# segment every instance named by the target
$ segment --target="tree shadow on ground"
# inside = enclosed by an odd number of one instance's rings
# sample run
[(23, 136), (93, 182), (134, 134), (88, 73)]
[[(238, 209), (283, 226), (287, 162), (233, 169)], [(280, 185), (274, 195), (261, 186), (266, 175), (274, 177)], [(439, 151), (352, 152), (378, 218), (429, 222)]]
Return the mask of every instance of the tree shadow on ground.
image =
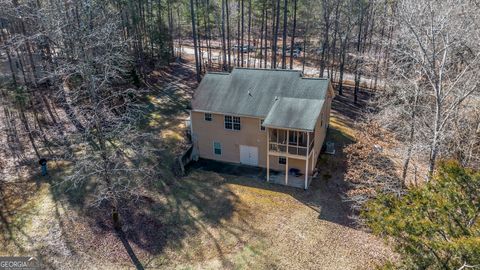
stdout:
[(348, 205), (342, 201), (337, 185), (330, 182), (322, 181), (322, 179), (314, 179), (308, 190), (266, 182), (266, 170), (261, 168), (229, 163), (200, 159), (199, 161), (191, 164), (189, 168), (190, 172), (201, 170), (218, 173), (224, 175), (228, 182), (235, 184), (287, 194), (304, 204), (318, 212), (320, 219), (336, 223), (345, 226), (352, 226), (349, 218)]
[[(224, 182), (210, 179), (208, 181), (198, 180), (166, 181), (175, 177), (169, 171), (174, 155), (169, 147), (174, 143), (165, 138), (144, 142), (158, 148), (157, 160), (151, 161), (158, 163), (158, 180), (154, 183), (145, 183), (138, 191), (135, 197), (120, 202), (120, 211), (122, 229), (116, 233), (112, 224), (110, 208), (106, 205), (91, 207), (90, 201), (96, 187), (95, 180), (84, 181), (72, 188), (70, 183), (50, 183), (51, 194), (57, 205), (75, 212), (75, 214), (85, 219), (96, 238), (101, 236), (111, 239), (112, 235), (120, 240), (127, 253), (137, 268), (143, 267), (140, 262), (145, 257), (161, 254), (167, 246), (180, 249), (184, 238), (207, 231), (208, 226), (221, 226), (222, 221), (231, 218), (235, 210), (236, 196), (225, 186)], [(192, 94), (192, 90), (196, 84), (194, 75), (190, 67), (184, 63), (172, 64), (169, 70), (155, 72), (145, 81), (150, 93), (145, 100), (147, 117), (143, 121), (143, 125), (149, 132), (172, 130), (180, 132), (183, 119), (187, 112)], [(68, 222), (68, 217), (63, 216), (56, 210), (56, 216), (66, 231), (79, 224)], [(98, 246), (95, 238), (83, 242), (83, 246), (72, 247), (72, 249), (88, 249), (92, 246)], [(118, 252), (111, 248), (107, 248), (111, 254)], [(79, 237), (74, 234), (69, 235), (73, 237)], [(129, 260), (123, 253), (124, 259)], [(220, 255), (222, 250), (218, 248)]]
[(13, 183), (11, 183), (0, 181), (0, 245), (6, 247), (12, 244), (20, 251), (25, 250), (24, 244), (17, 240), (17, 236), (25, 236), (30, 243), (32, 240), (24, 230), (26, 220), (20, 217), (35, 214), (32, 209), (24, 206), (24, 202), (31, 198), (31, 197), (38, 189), (34, 183), (24, 181)]
[[(226, 228), (223, 222), (231, 219), (234, 214), (238, 198), (227, 186), (223, 178), (219, 176), (207, 179), (201, 174), (192, 174), (187, 177), (168, 184), (160, 179), (150, 183), (145, 183), (145, 191), (139, 192), (137, 197), (127, 200), (121, 201), (120, 216), (122, 226), (120, 231), (115, 231), (111, 217), (111, 210), (106, 203), (96, 207), (89, 206), (89, 183), (76, 189), (70, 189), (60, 185), (51, 185), (51, 192), (57, 204), (66, 205), (80, 216), (84, 218), (93, 235), (88, 237), (80, 244), (72, 244), (71, 250), (94, 250), (98, 247), (108, 251), (107, 253), (114, 254), (123, 262), (131, 260), (138, 269), (150, 267), (158, 267), (158, 261), (153, 261), (146, 263), (147, 258), (162, 254), (166, 248), (177, 250), (184, 248), (184, 239), (200, 234), (208, 234), (213, 242), (218, 256), (225, 267), (231, 267), (231, 262), (225, 257), (221, 241), (218, 237), (211, 234), (210, 228), (220, 228), (239, 240), (242, 232), (238, 233), (238, 229), (245, 231), (254, 230), (245, 219), (243, 228)], [(123, 243), (124, 251), (118, 250), (118, 244), (111, 247), (100, 247), (98, 242), (98, 238), (106, 238)], [(69, 218), (60, 214), (55, 218), (66, 221), (62, 225), (65, 232), (79, 225), (65, 220)], [(66, 233), (65, 235), (71, 238), (78, 237), (78, 235)], [(75, 239), (66, 239), (72, 243), (76, 242)]]
[(144, 125), (148, 126), (154, 129), (166, 129), (178, 126), (179, 122), (188, 115), (188, 110), (190, 106), (190, 102), (193, 95), (193, 90), (197, 85), (193, 71), (190, 66), (180, 63), (175, 63), (170, 66), (168, 70), (163, 70), (155, 72), (147, 79), (146, 84), (149, 90), (149, 95), (144, 101), (147, 106), (145, 115), (147, 116), (144, 121)]
[[(45, 248), (36, 246), (39, 241), (36, 236), (30, 229), (31, 224), (30, 220), (39, 214), (39, 210), (38, 193), (41, 197), (47, 189), (42, 183), (49, 180), (49, 176), (41, 176), (39, 172), (33, 176), (34, 180), (24, 178), (19, 175), (16, 181), (10, 182), (4, 182), (0, 181), (0, 247), (0, 253), (5, 253), (10, 256), (32, 256), (46, 269), (56, 269), (57, 267), (50, 260), (50, 254)], [(40, 170), (35, 166), (29, 166), (31, 171)]]
[(190, 66), (182, 63), (175, 63), (165, 70), (155, 71), (147, 80), (148, 94), (142, 101), (145, 106), (144, 113), (144, 117), (140, 123), (140, 127), (144, 130), (158, 136), (162, 140), (156, 146), (166, 153), (177, 155), (188, 147), (186, 137), (188, 110), (190, 106), (190, 101), (193, 94), (193, 90), (197, 84), (194, 74)]
[(136, 255), (129, 242), (127, 237), (122, 229), (116, 229), (116, 234), (117, 232), (118, 237), (121, 241), (132, 261), (132, 262), (138, 270), (143, 270), (144, 268), (142, 264)]

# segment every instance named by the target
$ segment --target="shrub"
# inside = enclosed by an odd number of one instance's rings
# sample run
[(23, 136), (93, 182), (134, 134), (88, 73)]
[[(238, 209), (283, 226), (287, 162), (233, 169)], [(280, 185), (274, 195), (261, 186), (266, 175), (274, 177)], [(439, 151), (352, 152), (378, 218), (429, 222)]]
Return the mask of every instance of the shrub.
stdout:
[(441, 163), (437, 172), (432, 180), (421, 187), (410, 189), (404, 196), (398, 197), (392, 194), (379, 196), (368, 203), (362, 215), (374, 233), (387, 237), (393, 237), (396, 248), (403, 259), (398, 267), (409, 269), (458, 269), (465, 265), (480, 265), (480, 173), (462, 167), (456, 162), (449, 161)]

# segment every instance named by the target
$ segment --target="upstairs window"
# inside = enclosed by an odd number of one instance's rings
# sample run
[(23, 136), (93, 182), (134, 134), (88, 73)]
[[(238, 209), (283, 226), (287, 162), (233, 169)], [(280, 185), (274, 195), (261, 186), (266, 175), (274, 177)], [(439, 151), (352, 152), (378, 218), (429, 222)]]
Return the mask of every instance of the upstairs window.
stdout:
[(205, 113), (204, 116), (205, 121), (212, 121), (212, 114), (210, 113)]
[(224, 119), (224, 125), (225, 129), (236, 130), (241, 130), (241, 128), (240, 117), (226, 115)]
[(225, 116), (224, 125), (225, 129), (233, 129), (232, 116), (227, 116), (227, 115)]
[(260, 119), (260, 129), (261, 131), (265, 131), (265, 127), (263, 126), (264, 120), (265, 119)]
[(234, 115), (233, 120), (233, 129), (235, 130), (239, 130), (241, 129), (240, 118), (241, 117), (235, 117)]

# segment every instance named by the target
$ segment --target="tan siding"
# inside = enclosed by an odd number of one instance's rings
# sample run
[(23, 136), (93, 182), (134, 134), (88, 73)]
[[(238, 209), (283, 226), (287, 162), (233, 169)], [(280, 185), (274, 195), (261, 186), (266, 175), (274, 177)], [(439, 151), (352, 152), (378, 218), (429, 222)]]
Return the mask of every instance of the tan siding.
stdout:
[(281, 164), (278, 162), (279, 158), (280, 157), (276, 156), (271, 155), (270, 158), (270, 169), (282, 172), (285, 172), (285, 164)]
[(302, 174), (305, 174), (305, 168), (306, 164), (305, 162), (307, 161), (299, 159), (289, 158), (288, 162), (289, 168), (294, 168), (299, 169)]
[[(330, 120), (330, 116), (331, 104), (332, 97), (329, 95), (327, 99), (324, 107), (322, 108), (321, 115), (318, 120), (316, 124), (315, 131), (315, 146), (314, 144), (315, 155), (314, 159), (315, 165), (319, 155), (326, 136), (327, 127)], [(312, 171), (313, 169), (315, 167), (312, 167)]]
[(326, 131), (324, 120), (325, 118), (324, 113), (325, 115), (325, 111), (323, 108), (320, 116), (316, 124), (315, 131), (315, 143), (314, 147), (315, 155), (315, 160), (316, 160), (321, 150), (321, 149), (324, 139)]
[[(258, 161), (260, 167), (266, 167), (266, 153), (267, 149), (266, 136), (266, 131), (260, 131), (260, 118), (241, 117), (241, 131), (231, 130), (224, 129), (224, 115), (218, 114), (212, 114), (213, 120), (210, 122), (204, 120), (204, 113), (192, 111), (191, 115), (192, 119), (192, 132), (200, 157), (210, 159), (239, 163), (240, 161), (240, 145), (244, 145), (253, 146), (258, 148)], [(221, 143), (222, 147), (222, 156), (213, 155), (213, 141)]]

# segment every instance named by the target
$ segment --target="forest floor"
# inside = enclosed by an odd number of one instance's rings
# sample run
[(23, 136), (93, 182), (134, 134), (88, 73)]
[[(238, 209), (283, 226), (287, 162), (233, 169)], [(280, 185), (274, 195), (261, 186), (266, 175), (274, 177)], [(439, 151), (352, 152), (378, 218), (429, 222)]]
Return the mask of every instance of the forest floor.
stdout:
[[(346, 163), (342, 148), (355, 141), (354, 120), (362, 106), (354, 106), (349, 91), (342, 97), (335, 97), (328, 139), (335, 141), (337, 152), (335, 156), (322, 155), (318, 163), (321, 174), (312, 183), (308, 191), (269, 184), (252, 177), (214, 172), (195, 168), (189, 170), (187, 176), (177, 179), (170, 172), (171, 160), (185, 148), (184, 132), (187, 109), (195, 84), (191, 65), (177, 62), (169, 69), (159, 71), (147, 80), (153, 91), (147, 100), (150, 114), (146, 120), (146, 128), (162, 137), (160, 148), (164, 158), (161, 180), (146, 184), (136, 200), (125, 202), (126, 208), (121, 213), (124, 233), (118, 234), (113, 230), (107, 209), (89, 207), (89, 190), (95, 185), (91, 182), (72, 190), (60, 184), (66, 165), (61, 162), (54, 163), (47, 179), (36, 174), (19, 182), (3, 200), (0, 221), (0, 256), (9, 255), (35, 256), (49, 269), (132, 269), (134, 264), (145, 269), (371, 269), (392, 257), (393, 253), (380, 239), (354, 227), (349, 217), (349, 208), (339, 196), (346, 185), (343, 179)], [(362, 100), (369, 96), (364, 94)]]

